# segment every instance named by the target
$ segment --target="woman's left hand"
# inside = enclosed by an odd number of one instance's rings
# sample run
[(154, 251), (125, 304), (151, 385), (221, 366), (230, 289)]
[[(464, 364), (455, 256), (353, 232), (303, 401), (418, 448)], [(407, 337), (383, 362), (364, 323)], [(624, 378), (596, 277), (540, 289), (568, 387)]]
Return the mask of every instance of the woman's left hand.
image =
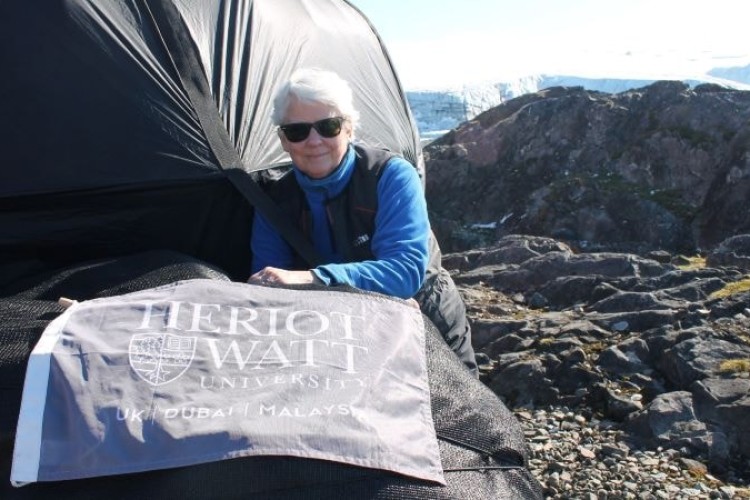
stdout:
[(248, 283), (273, 284), (309, 284), (315, 282), (315, 277), (312, 272), (308, 270), (296, 271), (288, 270), (272, 267), (267, 267), (250, 276)]

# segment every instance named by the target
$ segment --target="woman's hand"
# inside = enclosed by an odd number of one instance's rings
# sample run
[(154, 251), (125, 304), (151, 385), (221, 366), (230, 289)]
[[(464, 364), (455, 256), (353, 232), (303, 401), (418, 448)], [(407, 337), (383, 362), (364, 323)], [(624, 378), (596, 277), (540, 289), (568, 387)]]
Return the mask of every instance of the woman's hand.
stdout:
[(309, 270), (295, 271), (288, 270), (272, 267), (267, 267), (250, 276), (248, 283), (273, 284), (308, 284), (317, 282), (313, 273)]

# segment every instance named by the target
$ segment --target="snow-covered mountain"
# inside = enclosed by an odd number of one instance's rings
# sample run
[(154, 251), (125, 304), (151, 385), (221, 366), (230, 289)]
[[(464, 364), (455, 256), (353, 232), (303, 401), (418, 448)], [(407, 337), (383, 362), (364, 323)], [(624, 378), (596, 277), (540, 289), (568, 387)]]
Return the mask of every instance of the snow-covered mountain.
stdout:
[[(461, 87), (435, 90), (414, 90), (406, 92), (407, 98), (421, 135), (424, 140), (432, 139), (485, 111), (515, 97), (556, 86), (580, 86), (586, 89), (610, 93), (617, 93), (651, 84), (656, 79), (594, 78), (571, 76), (545, 75), (535, 75), (504, 82), (475, 84), (468, 84)], [(750, 66), (746, 67), (720, 68), (712, 70), (705, 75), (683, 79), (684, 82), (692, 86), (704, 83), (713, 83), (728, 87), (750, 91)]]

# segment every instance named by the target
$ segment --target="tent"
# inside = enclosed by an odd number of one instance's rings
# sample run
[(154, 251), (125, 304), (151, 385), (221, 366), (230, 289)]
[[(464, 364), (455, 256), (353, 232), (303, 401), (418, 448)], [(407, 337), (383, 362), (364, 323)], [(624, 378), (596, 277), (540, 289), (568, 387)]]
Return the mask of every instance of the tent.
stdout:
[(362, 14), (345, 0), (0, 0), (0, 139), (4, 156), (0, 168), (0, 413), (0, 496), (7, 498), (46, 498), (51, 495), (81, 498), (452, 498), (541, 498), (541, 490), (526, 467), (527, 453), (521, 428), (498, 398), (468, 374), (431, 326), (426, 344), (433, 414), (448, 484), (442, 486), (368, 469), (287, 457), (228, 460), (200, 466), (12, 489), (8, 483), (10, 450), (19, 406), (23, 367), (36, 340), (49, 322), (63, 311), (56, 301), (62, 295), (82, 299), (116, 295), (189, 278), (246, 280), (250, 264), (250, 235), (253, 209), (264, 210), (263, 189), (288, 162), (278, 143), (270, 118), (274, 86), (298, 67), (313, 66), (336, 71), (351, 83), (362, 120), (356, 135), (365, 142), (401, 153), (423, 174), (419, 137), (399, 83), (381, 40)]
[(363, 15), (348, 2), (335, 0), (176, 0), (172, 2), (148, 0), (113, 1), (79, 0), (34, 2), (7, 0), (0, 2), (0, 100), (3, 161), (0, 170), (0, 283), (33, 270), (109, 255), (159, 248), (174, 249), (218, 264), (236, 278), (248, 276), (251, 208), (228, 179), (263, 181), (265, 171), (286, 162), (270, 118), (274, 87), (298, 67), (311, 66), (334, 70), (351, 83), (362, 118), (357, 138), (399, 152), (422, 170), (419, 138), (402, 90), (383, 45)]

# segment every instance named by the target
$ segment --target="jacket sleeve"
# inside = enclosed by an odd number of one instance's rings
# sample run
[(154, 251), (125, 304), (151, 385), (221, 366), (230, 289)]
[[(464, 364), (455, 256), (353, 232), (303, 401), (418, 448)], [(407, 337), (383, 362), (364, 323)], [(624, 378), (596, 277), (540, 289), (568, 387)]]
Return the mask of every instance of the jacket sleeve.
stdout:
[(268, 266), (286, 269), (291, 269), (294, 262), (294, 255), (290, 246), (262, 215), (256, 210), (254, 214), (251, 241), (252, 258), (251, 269), (251, 273), (255, 273), (260, 270)]
[(402, 158), (394, 157), (387, 165), (378, 183), (378, 210), (375, 220), (375, 228), (371, 243), (371, 250), (375, 259), (352, 263), (323, 265), (315, 269), (316, 274), (325, 282), (335, 284), (348, 284), (358, 288), (382, 293), (402, 298), (410, 298), (419, 290), (424, 279), (429, 257), (428, 253), (429, 223), (425, 198), (420, 179), (415, 168)]

